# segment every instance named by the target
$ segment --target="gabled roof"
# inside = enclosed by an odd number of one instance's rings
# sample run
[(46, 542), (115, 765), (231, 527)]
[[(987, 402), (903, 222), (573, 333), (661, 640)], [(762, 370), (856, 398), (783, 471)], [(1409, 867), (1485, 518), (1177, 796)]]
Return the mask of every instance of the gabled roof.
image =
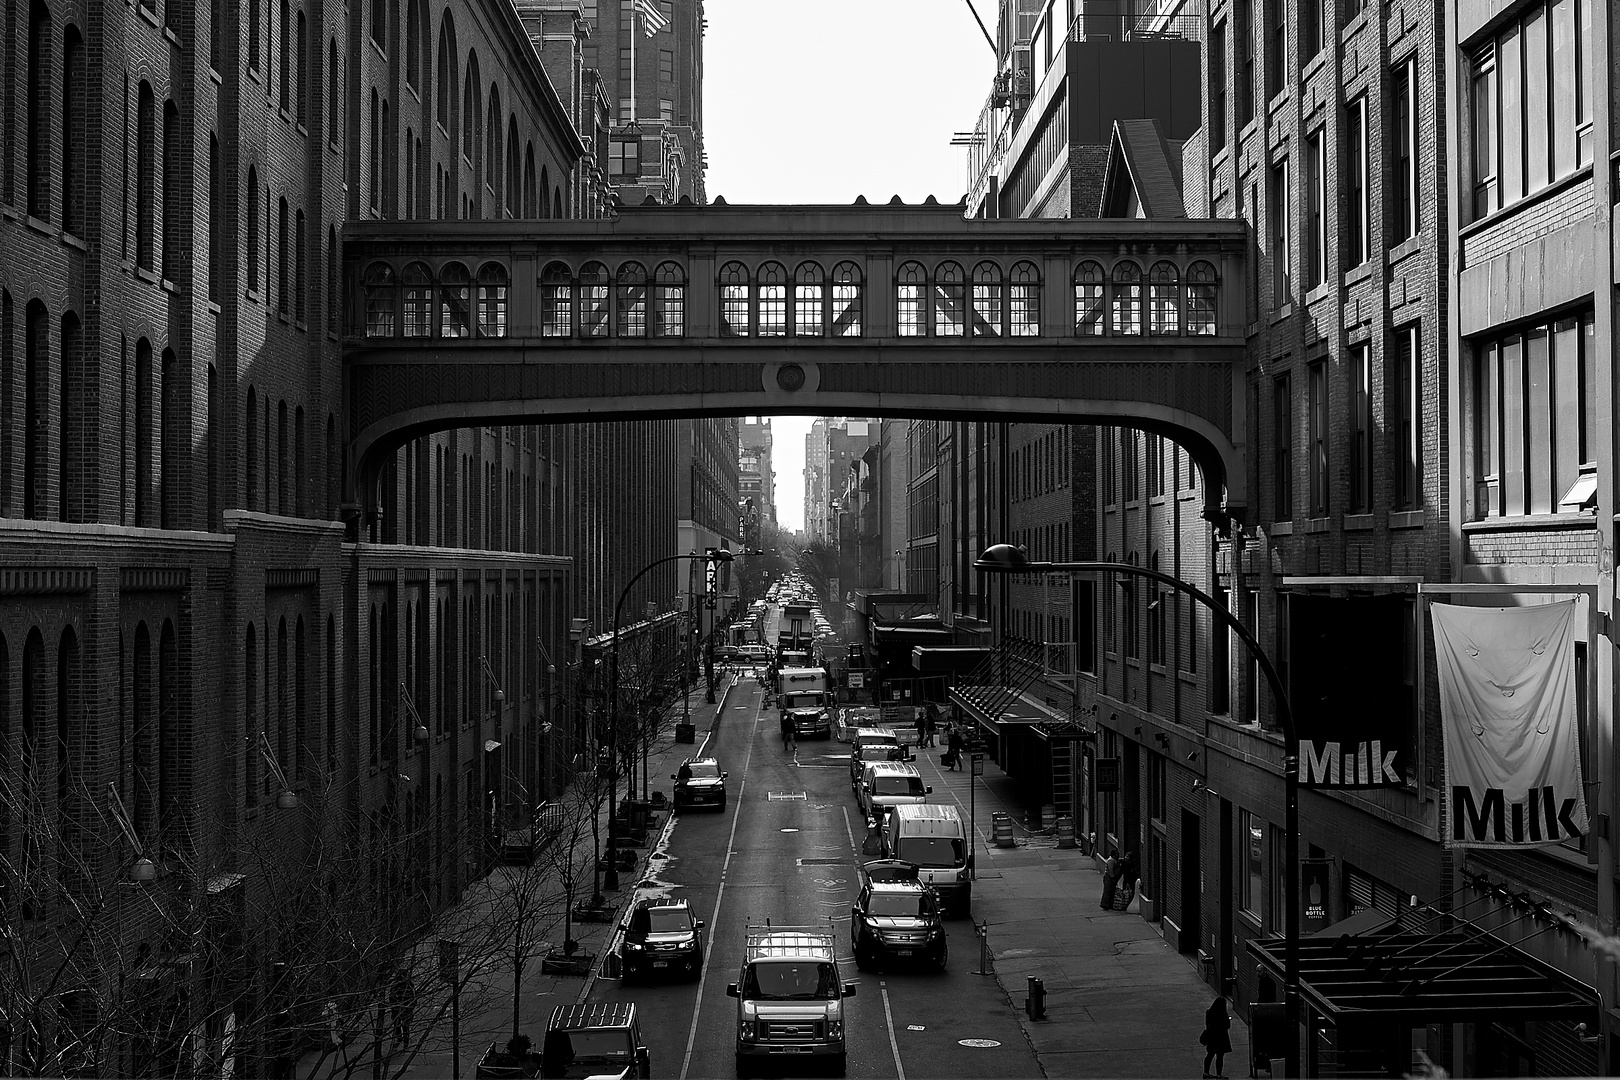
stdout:
[(1173, 156), (1155, 119), (1115, 120), (1110, 143), (1108, 160), (1104, 175), (1102, 217), (1141, 217), (1149, 219), (1186, 219), (1179, 159)]

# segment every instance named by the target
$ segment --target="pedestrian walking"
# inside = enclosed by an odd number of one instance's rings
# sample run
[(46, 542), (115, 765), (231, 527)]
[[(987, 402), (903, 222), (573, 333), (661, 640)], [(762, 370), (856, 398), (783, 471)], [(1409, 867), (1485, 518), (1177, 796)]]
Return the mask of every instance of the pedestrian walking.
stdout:
[(1116, 850), (1104, 863), (1102, 891), (1099, 906), (1105, 910), (1112, 910), (1114, 906), (1115, 892), (1122, 873), (1122, 859)]
[(964, 747), (964, 740), (957, 726), (951, 726), (947, 736), (947, 757), (949, 764), (949, 768), (953, 771), (959, 771), (961, 767), (961, 754)]
[[(1225, 997), (1221, 995), (1214, 1000), (1206, 1011), (1205, 1026), (1198, 1040), (1206, 1049), (1202, 1074), (1204, 1078), (1215, 1078), (1226, 1080), (1223, 1071), (1224, 1056), (1232, 1050), (1229, 1031), (1231, 1022)], [(1216, 1071), (1210, 1072), (1212, 1061)]]
[(922, 708), (914, 708), (914, 726), (916, 730), (916, 745), (921, 748), (924, 744), (924, 739), (926, 731), (926, 710)]
[(784, 752), (796, 746), (796, 734), (792, 717), (785, 711), (781, 715), (780, 726)]
[(935, 739), (938, 715), (938, 706), (931, 701), (925, 708), (922, 746), (931, 747), (936, 745)]

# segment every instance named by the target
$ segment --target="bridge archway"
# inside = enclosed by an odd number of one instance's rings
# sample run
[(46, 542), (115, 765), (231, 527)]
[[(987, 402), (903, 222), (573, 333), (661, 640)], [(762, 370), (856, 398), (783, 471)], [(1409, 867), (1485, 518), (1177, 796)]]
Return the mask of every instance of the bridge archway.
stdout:
[(958, 207), (683, 206), (627, 208), (614, 218), (592, 221), (355, 223), (344, 240), (348, 296), (344, 362), (349, 404), (348, 497), (372, 506), (380, 464), (400, 445), (423, 434), (461, 426), (739, 415), (832, 415), (1125, 425), (1161, 434), (1187, 449), (1204, 479), (1205, 515), (1222, 527), (1246, 508), (1243, 260), (1247, 245), (1242, 221), (1139, 220), (964, 220)]

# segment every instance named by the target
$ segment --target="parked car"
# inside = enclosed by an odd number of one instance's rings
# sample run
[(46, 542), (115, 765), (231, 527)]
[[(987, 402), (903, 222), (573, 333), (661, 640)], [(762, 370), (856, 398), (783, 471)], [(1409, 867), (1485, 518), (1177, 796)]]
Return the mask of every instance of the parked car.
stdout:
[(875, 761), (905, 761), (907, 756), (906, 748), (902, 746), (892, 730), (880, 728), (857, 728), (851, 736), (850, 779), (852, 788), (858, 789), (867, 763)]
[(688, 899), (650, 898), (638, 901), (626, 925), (622, 948), (622, 978), (627, 981), (638, 977), (661, 974), (681, 975), (695, 980), (700, 976), (703, 962), (702, 920), (694, 917)]
[(677, 811), (698, 806), (712, 806), (723, 811), (728, 803), (725, 782), (727, 774), (720, 769), (717, 759), (710, 757), (688, 759), (683, 762), (676, 773), (671, 776), (675, 783), (673, 794), (673, 806)]
[(861, 887), (874, 882), (917, 882), (921, 879), (916, 865), (898, 860), (886, 859), (873, 859), (860, 864), (857, 868), (858, 883)]
[(917, 881), (863, 881), (852, 908), (851, 931), (853, 953), (858, 967), (864, 968), (890, 959), (928, 963), (943, 971), (948, 960), (948, 944), (938, 899), (933, 890)]

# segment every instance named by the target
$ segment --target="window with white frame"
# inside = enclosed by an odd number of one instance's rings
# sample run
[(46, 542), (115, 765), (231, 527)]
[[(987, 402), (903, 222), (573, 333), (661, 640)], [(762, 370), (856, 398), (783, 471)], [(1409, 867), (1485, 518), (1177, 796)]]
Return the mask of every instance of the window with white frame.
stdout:
[(1343, 246), (1346, 267), (1357, 267), (1370, 257), (1368, 190), (1367, 117), (1367, 102), (1364, 95), (1347, 104), (1345, 111), (1345, 148), (1342, 186), (1344, 194)]

